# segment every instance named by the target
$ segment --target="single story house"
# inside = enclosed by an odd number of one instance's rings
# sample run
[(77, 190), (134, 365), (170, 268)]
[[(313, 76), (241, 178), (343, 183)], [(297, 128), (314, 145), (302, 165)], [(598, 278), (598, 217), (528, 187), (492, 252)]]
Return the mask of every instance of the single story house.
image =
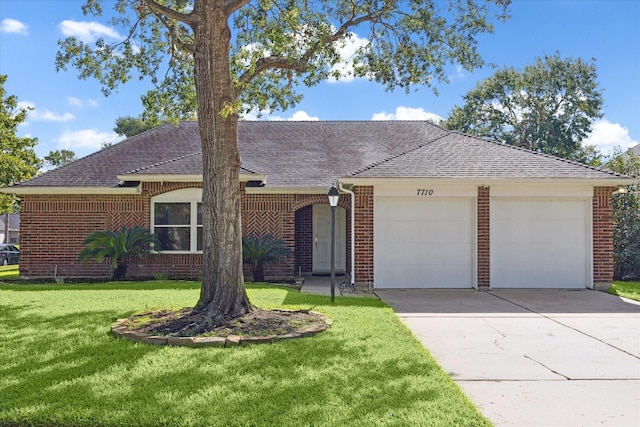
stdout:
[[(613, 276), (613, 227), (612, 194), (635, 179), (531, 151), (446, 130), (431, 123), (414, 121), (256, 122), (241, 121), (238, 133), (242, 165), (240, 176), (243, 233), (269, 234), (284, 240), (296, 257), (265, 272), (268, 277), (293, 277), (298, 274), (325, 273), (330, 269), (330, 209), (326, 193), (335, 182), (341, 193), (337, 215), (337, 269), (350, 273), (356, 283), (382, 288), (591, 288), (599, 284), (610, 284)], [(157, 233), (163, 241), (158, 254), (130, 267), (130, 273), (149, 276), (162, 272), (174, 277), (196, 277), (201, 270), (200, 242), (201, 220), (198, 214), (202, 180), (201, 145), (196, 121), (163, 125), (3, 191), (18, 194), (22, 201), (22, 218), (20, 275), (25, 278), (109, 276), (111, 267), (106, 263), (82, 265), (76, 260), (84, 238), (92, 232), (142, 225)]]

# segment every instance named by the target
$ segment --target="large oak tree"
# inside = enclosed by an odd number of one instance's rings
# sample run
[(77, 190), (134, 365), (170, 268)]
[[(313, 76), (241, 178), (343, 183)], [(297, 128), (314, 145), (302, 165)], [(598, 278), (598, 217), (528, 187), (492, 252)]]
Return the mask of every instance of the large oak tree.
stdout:
[[(84, 43), (73, 36), (61, 41), (56, 63), (58, 69), (64, 69), (70, 64), (79, 70), (81, 78), (94, 78), (101, 81), (105, 95), (132, 78), (132, 71), (151, 78), (156, 88), (142, 97), (146, 110), (163, 118), (178, 119), (190, 117), (196, 110), (202, 146), (203, 169), (203, 282), (196, 310), (204, 310), (213, 318), (238, 316), (251, 310), (244, 286), (242, 271), (239, 174), (240, 160), (237, 137), (238, 115), (250, 109), (269, 111), (289, 108), (301, 100), (296, 88), (300, 85), (311, 86), (330, 78), (341, 78), (345, 72), (378, 82), (390, 90), (397, 87), (407, 90), (414, 85), (431, 85), (447, 80), (447, 64), (456, 62), (469, 71), (480, 66), (482, 61), (477, 51), (477, 35), (493, 32), (493, 20), (505, 18), (509, 0), (320, 0), (119, 0), (113, 3), (115, 14), (110, 24), (123, 30), (124, 38), (111, 44), (101, 39), (94, 44)], [(350, 67), (340, 67), (342, 47), (357, 41), (355, 52), (349, 59)], [(82, 10), (87, 14), (102, 15), (102, 1), (87, 0)]]

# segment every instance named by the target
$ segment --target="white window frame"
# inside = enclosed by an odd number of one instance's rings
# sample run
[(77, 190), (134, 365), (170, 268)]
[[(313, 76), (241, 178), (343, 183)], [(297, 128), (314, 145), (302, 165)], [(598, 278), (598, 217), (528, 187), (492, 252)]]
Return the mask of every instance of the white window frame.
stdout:
[(202, 251), (197, 249), (197, 236), (198, 228), (203, 227), (197, 224), (197, 208), (199, 203), (202, 203), (202, 189), (198, 188), (191, 188), (167, 192), (151, 198), (150, 220), (151, 228), (151, 232), (155, 232), (155, 220), (154, 216), (156, 203), (191, 203), (190, 220), (189, 224), (191, 236), (190, 243), (190, 248), (188, 251), (180, 250), (158, 250), (154, 252), (163, 253), (179, 254), (190, 253), (202, 253)]

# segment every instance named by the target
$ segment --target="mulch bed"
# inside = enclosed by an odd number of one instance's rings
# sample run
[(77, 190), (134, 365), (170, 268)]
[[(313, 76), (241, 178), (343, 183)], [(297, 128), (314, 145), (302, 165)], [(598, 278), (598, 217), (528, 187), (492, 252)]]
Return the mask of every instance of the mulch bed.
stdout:
[(326, 317), (318, 313), (302, 310), (297, 311), (283, 310), (268, 310), (255, 308), (249, 313), (239, 317), (214, 322), (201, 312), (194, 312), (191, 307), (175, 311), (169, 310), (159, 310), (138, 314), (128, 318), (127, 329), (143, 333), (160, 336), (187, 337), (201, 336), (212, 337), (227, 337), (232, 335), (245, 336), (258, 336), (283, 335), (293, 333), (299, 330), (327, 326)]

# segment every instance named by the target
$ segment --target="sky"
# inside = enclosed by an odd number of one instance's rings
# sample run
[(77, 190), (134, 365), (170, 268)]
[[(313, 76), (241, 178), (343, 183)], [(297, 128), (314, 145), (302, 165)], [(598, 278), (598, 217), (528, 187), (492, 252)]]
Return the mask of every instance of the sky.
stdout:
[[(36, 152), (41, 159), (51, 151), (65, 149), (74, 151), (79, 158), (99, 150), (103, 143), (115, 143), (123, 139), (113, 132), (117, 117), (138, 115), (143, 111), (140, 96), (152, 87), (146, 82), (133, 81), (119, 88), (117, 92), (105, 98), (95, 80), (78, 80), (76, 69), (56, 72), (54, 62), (59, 39), (74, 35), (81, 39), (90, 40), (102, 36), (114, 40), (119, 36), (117, 30), (106, 26), (106, 20), (82, 15), (82, 0), (0, 0), (0, 73), (8, 76), (5, 86), (6, 94), (17, 96), (21, 106), (33, 108), (26, 122), (19, 127), (18, 135), (38, 138)], [(604, 97), (603, 117), (593, 123), (592, 132), (586, 143), (596, 145), (605, 155), (617, 146), (624, 150), (640, 143), (640, 0), (513, 0), (510, 21), (497, 23), (494, 34), (480, 36), (479, 51), (485, 61), (500, 68), (513, 67), (520, 69), (535, 62), (536, 57), (558, 53), (564, 58), (595, 59), (598, 72), (597, 80)], [(363, 79), (344, 79), (322, 83), (315, 87), (302, 89), (304, 100), (292, 109), (261, 118), (267, 120), (417, 120), (446, 118), (455, 105), (463, 105), (463, 96), (496, 70), (488, 66), (471, 73), (453, 65), (448, 70), (450, 82), (437, 85), (438, 97), (428, 87), (416, 87), (408, 94), (401, 90), (387, 92), (377, 84)]]

